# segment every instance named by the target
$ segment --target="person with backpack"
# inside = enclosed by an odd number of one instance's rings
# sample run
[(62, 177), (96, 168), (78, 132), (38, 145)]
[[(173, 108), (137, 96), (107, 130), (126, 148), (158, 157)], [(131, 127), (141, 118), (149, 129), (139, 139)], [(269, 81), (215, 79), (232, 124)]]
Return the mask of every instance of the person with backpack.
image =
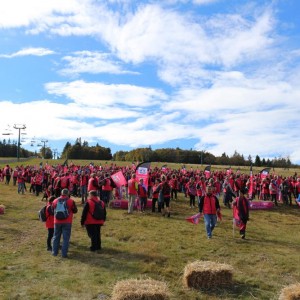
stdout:
[(52, 250), (52, 255), (57, 257), (60, 243), (61, 235), (63, 236), (62, 251), (62, 257), (67, 259), (67, 255), (69, 247), (69, 242), (71, 234), (72, 223), (73, 219), (73, 214), (77, 212), (77, 207), (75, 201), (69, 197), (69, 190), (64, 188), (61, 192), (61, 196), (53, 201), (52, 206), (53, 211), (54, 215), (54, 230)]
[(81, 227), (85, 226), (88, 235), (91, 241), (90, 251), (94, 252), (100, 250), (101, 250), (101, 227), (104, 223), (106, 219), (106, 209), (104, 201), (100, 200), (100, 199), (97, 195), (97, 190), (91, 190), (88, 194), (88, 198), (84, 205), (81, 218)]
[(5, 176), (5, 184), (9, 185), (11, 177), (11, 167), (7, 164), (3, 171)]

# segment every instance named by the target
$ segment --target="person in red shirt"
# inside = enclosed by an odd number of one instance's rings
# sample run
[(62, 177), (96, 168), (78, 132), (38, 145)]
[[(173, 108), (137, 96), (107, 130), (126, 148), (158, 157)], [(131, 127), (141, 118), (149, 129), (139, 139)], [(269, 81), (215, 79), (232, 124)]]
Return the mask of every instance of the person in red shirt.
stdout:
[(18, 188), (18, 194), (22, 193), (23, 194), (24, 194), (25, 188), (25, 179), (21, 171), (20, 171), (17, 176)]
[(194, 177), (191, 177), (185, 187), (187, 197), (188, 196), (189, 196), (190, 202), (190, 208), (194, 208), (195, 206), (195, 199), (197, 192), (196, 186), (195, 179)]
[(52, 247), (51, 242), (53, 237), (54, 231), (54, 216), (52, 212), (52, 204), (55, 199), (55, 196), (51, 196), (46, 206), (46, 220), (45, 225), (48, 231), (47, 240), (47, 251), (52, 251)]
[(142, 177), (139, 181), (138, 188), (138, 193), (140, 205), (140, 208), (141, 212), (144, 212), (146, 208), (147, 202), (147, 191), (146, 187), (143, 182), (143, 181)]
[(162, 216), (164, 217), (166, 214), (167, 212), (167, 217), (170, 217), (170, 203), (171, 191), (171, 187), (168, 182), (167, 178), (164, 174), (163, 176), (162, 174), (161, 179), (160, 187), (159, 187), (161, 195), (160, 194), (161, 199), (160, 200), (161, 204)]
[(233, 209), (236, 209), (239, 220), (240, 235), (242, 239), (245, 239), (247, 221), (249, 220), (249, 202), (247, 197), (248, 193), (248, 192), (247, 188), (241, 188), (239, 192), (239, 197), (238, 197), (233, 201), (232, 206), (233, 204)]
[(90, 177), (88, 181), (87, 193), (88, 192), (89, 192), (93, 190), (96, 190), (97, 191), (99, 187), (98, 180), (98, 178), (97, 178), (95, 173), (91, 173)]
[[(52, 255), (57, 256), (58, 254), (61, 236), (63, 236), (62, 251), (62, 257), (67, 259), (67, 255), (69, 247), (69, 242), (71, 234), (72, 224), (73, 218), (73, 214), (77, 212), (77, 207), (75, 201), (69, 197), (69, 189), (62, 189), (60, 197), (55, 199), (52, 204), (52, 208), (54, 213), (54, 230), (52, 250)], [(57, 211), (58, 211), (57, 207), (60, 206), (59, 201), (65, 202), (67, 208), (68, 214), (67, 218), (62, 219), (58, 219)]]
[(300, 193), (300, 178), (297, 178), (297, 180), (295, 186), (295, 198), (297, 199)]
[[(154, 185), (152, 189), (152, 212), (156, 212), (155, 211), (156, 202), (158, 202), (159, 192), (158, 188), (159, 188), (160, 181), (159, 179), (155, 179), (155, 181)], [(158, 212), (161, 212), (161, 208), (159, 204), (158, 205)]]
[(80, 191), (81, 199), (81, 203), (84, 204), (87, 199), (87, 189), (89, 178), (88, 172), (86, 170), (85, 172), (81, 174), (80, 179)]
[[(101, 201), (99, 197), (97, 195), (97, 190), (93, 190), (88, 193), (88, 195), (89, 195), (83, 209), (81, 219), (81, 226), (85, 226), (88, 235), (91, 240), (91, 242), (90, 251), (94, 252), (100, 250), (101, 250), (101, 226), (105, 224), (104, 223), (106, 219), (106, 210), (104, 201)], [(96, 219), (93, 217), (93, 213), (95, 208), (95, 202), (99, 202), (103, 209), (104, 210), (103, 219)]]
[(205, 227), (208, 239), (212, 239), (212, 232), (216, 225), (217, 221), (217, 213), (220, 211), (220, 207), (219, 202), (217, 197), (213, 195), (213, 191), (211, 186), (207, 186), (206, 195), (205, 195), (200, 198), (199, 205), (199, 211), (202, 215), (202, 211), (204, 217)]
[(169, 183), (171, 187), (171, 199), (176, 201), (177, 199), (177, 193), (178, 185), (178, 181), (175, 174), (172, 174), (172, 175), (171, 179)]
[(138, 183), (136, 179), (136, 175), (134, 174), (133, 173), (130, 180), (128, 180), (128, 201), (129, 199), (128, 206), (128, 214), (129, 214), (133, 213), (133, 209), (135, 200), (136, 199), (138, 194), (137, 195)]

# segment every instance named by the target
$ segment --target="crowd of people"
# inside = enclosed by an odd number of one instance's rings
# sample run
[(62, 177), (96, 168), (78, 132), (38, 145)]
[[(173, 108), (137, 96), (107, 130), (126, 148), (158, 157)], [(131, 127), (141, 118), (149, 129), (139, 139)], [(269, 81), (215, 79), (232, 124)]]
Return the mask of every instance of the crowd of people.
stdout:
[[(272, 174), (262, 177), (260, 173), (252, 175), (228, 170), (207, 172), (196, 169), (183, 167), (176, 169), (154, 167), (149, 169), (146, 183), (143, 178), (137, 179), (136, 174), (136, 165), (120, 166), (114, 164), (96, 165), (92, 163), (82, 166), (72, 163), (68, 165), (57, 165), (19, 166), (12, 168), (8, 165), (0, 169), (0, 181), (16, 186), (19, 194), (31, 193), (37, 196), (42, 195), (42, 199), (48, 201), (47, 213), (48, 217), (46, 225), (48, 229), (47, 248), (56, 257), (61, 236), (63, 235), (62, 256), (67, 257), (68, 247), (71, 231), (72, 218), (77, 209), (75, 202), (71, 197), (78, 197), (84, 206), (81, 219), (81, 225), (86, 227), (87, 233), (91, 240), (91, 251), (101, 250), (101, 237), (100, 230), (106, 218), (99, 220), (93, 219), (92, 213), (95, 208), (95, 201), (100, 202), (103, 208), (108, 207), (111, 199), (128, 199), (128, 215), (133, 213), (136, 199), (139, 200), (138, 210), (143, 213), (146, 209), (148, 199), (152, 199), (152, 212), (158, 212), (167, 217), (171, 217), (170, 202), (178, 200), (178, 193), (182, 193), (188, 199), (187, 203), (190, 208), (198, 208), (200, 213), (203, 213), (207, 237), (211, 239), (213, 230), (216, 224), (216, 216), (220, 209), (219, 199), (223, 200), (224, 207), (236, 207), (241, 216), (241, 237), (245, 238), (245, 231), (248, 215), (244, 199), (258, 199), (264, 201), (272, 201), (276, 205), (281, 202), (285, 205), (293, 205), (292, 199), (300, 198), (300, 179), (297, 175), (286, 177)], [(65, 199), (68, 212), (66, 219), (60, 220), (55, 215), (56, 208), (60, 199)], [(118, 187), (110, 175), (121, 171), (127, 183)]]
[[(128, 184), (132, 177), (135, 171), (135, 163), (129, 166), (123, 167), (113, 164), (102, 166), (96, 166), (92, 164), (85, 166), (78, 166), (74, 164), (67, 166), (58, 165), (54, 166), (47, 165), (43, 166), (19, 166), (12, 168), (8, 165), (0, 169), (0, 181), (10, 184), (10, 182), (18, 187), (18, 193), (24, 194), (26, 192), (32, 193), (39, 197), (41, 193), (45, 199), (52, 195), (59, 196), (62, 189), (67, 188), (74, 197), (80, 197), (82, 205), (86, 201), (89, 190), (97, 190), (99, 196), (107, 205), (112, 198), (123, 199), (130, 199), (133, 191)], [(141, 198), (145, 198), (158, 197), (155, 188), (162, 185), (162, 179), (163, 177), (170, 187), (170, 199), (177, 201), (177, 193), (182, 192), (185, 196), (189, 198), (189, 207), (196, 207), (196, 200), (204, 194), (207, 185), (213, 186), (214, 194), (218, 197), (222, 196), (224, 205), (230, 204), (241, 188), (246, 187), (250, 190), (250, 175), (238, 172), (234, 173), (227, 169), (222, 171), (213, 171), (208, 174), (203, 172), (205, 171), (184, 168), (176, 169), (161, 168), (155, 167), (149, 171), (149, 178), (147, 184), (138, 182), (140, 185), (137, 193), (143, 193), (143, 186), (145, 191)], [(271, 174), (263, 178), (258, 174), (253, 174), (252, 199), (268, 200), (273, 201), (276, 205), (280, 202), (291, 205), (300, 193), (300, 179), (297, 175), (285, 177), (279, 175)], [(127, 182), (126, 186), (121, 187), (117, 187), (111, 177), (111, 174), (121, 170)]]

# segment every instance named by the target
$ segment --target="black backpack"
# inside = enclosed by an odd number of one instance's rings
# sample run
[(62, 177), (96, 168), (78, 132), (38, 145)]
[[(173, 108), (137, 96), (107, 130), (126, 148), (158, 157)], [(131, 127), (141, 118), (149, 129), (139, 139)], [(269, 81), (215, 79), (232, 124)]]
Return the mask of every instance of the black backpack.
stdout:
[(46, 222), (47, 220), (46, 213), (47, 205), (46, 205), (40, 209), (38, 213), (39, 220), (42, 222)]
[(94, 206), (94, 210), (92, 214), (92, 217), (97, 220), (106, 220), (106, 213), (105, 206), (103, 202), (91, 200), (93, 201), (95, 205)]

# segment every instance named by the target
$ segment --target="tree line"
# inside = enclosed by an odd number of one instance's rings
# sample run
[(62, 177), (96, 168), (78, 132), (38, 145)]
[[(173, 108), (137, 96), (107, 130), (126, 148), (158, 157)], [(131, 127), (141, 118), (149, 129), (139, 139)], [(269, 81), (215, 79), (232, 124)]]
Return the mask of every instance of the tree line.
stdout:
[[(128, 161), (150, 161), (172, 163), (194, 164), (240, 166), (249, 166), (266, 167), (289, 168), (298, 165), (293, 165), (289, 157), (283, 157), (273, 158), (272, 160), (263, 158), (257, 155), (253, 158), (250, 154), (245, 159), (244, 155), (235, 151), (231, 157), (224, 152), (221, 156), (216, 156), (207, 151), (185, 150), (178, 148), (165, 148), (152, 150), (151, 146), (144, 148), (137, 148), (130, 151), (118, 151), (112, 155), (110, 148), (102, 147), (97, 142), (96, 146), (89, 146), (87, 141), (81, 141), (81, 138), (77, 138), (73, 145), (69, 142), (67, 142), (61, 154), (61, 158), (68, 159), (101, 160)], [(17, 143), (4, 140), (0, 144), (0, 157), (17, 157)], [(48, 147), (40, 149), (39, 153), (30, 151), (20, 147), (20, 157), (27, 158), (31, 156), (39, 156), (48, 159), (53, 159), (53, 151)]]
[[(11, 142), (10, 140), (6, 141), (5, 139), (1, 142), (0, 140), (0, 157), (17, 157), (18, 150), (18, 146), (17, 142)], [(20, 146), (20, 151), (19, 156), (25, 158), (27, 158), (35, 155), (35, 153), (31, 151), (29, 151), (21, 147)]]
[(150, 161), (172, 163), (200, 164), (211, 165), (243, 166), (252, 166), (262, 167), (260, 166), (268, 167), (289, 168), (294, 166), (288, 157), (284, 158), (281, 157), (270, 160), (271, 159), (260, 158), (257, 154), (254, 159), (249, 155), (246, 160), (243, 154), (239, 154), (236, 150), (232, 156), (227, 155), (225, 152), (220, 156), (216, 156), (206, 151), (186, 150), (178, 148), (175, 149), (171, 148), (152, 150), (151, 146), (147, 148), (139, 148), (129, 151), (118, 151), (113, 156), (114, 161)]

